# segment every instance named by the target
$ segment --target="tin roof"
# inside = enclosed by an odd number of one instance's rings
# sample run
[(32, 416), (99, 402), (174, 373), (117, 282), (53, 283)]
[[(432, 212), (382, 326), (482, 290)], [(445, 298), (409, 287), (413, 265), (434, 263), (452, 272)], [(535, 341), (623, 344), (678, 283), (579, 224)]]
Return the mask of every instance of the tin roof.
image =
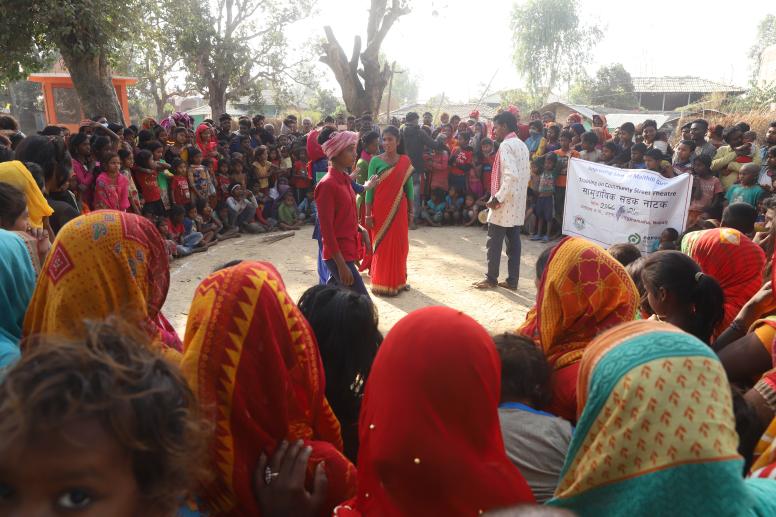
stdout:
[(744, 88), (728, 85), (696, 77), (685, 76), (683, 77), (633, 77), (632, 82), (636, 93), (707, 93), (726, 92), (739, 93), (745, 91)]

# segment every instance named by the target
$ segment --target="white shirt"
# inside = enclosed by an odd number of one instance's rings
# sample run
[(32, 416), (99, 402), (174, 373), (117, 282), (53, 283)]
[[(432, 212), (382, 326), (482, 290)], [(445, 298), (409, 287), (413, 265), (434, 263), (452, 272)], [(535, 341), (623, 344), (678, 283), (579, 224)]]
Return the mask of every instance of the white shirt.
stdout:
[(493, 196), (502, 205), (497, 209), (490, 209), (488, 216), (488, 223), (507, 228), (516, 226), (520, 226), (524, 224), (528, 186), (530, 178), (530, 154), (526, 145), (518, 138), (508, 138), (501, 143), (498, 150), (500, 163), (500, 188)]

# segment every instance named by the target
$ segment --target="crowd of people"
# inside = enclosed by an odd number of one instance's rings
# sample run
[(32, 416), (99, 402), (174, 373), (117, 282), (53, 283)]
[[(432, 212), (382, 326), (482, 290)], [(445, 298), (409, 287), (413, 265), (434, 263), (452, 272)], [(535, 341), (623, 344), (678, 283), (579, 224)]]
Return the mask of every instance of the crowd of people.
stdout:
[[(727, 147), (706, 140), (702, 120), (690, 124), (695, 149), (683, 139), (672, 158), (645, 122), (639, 144), (624, 125), (613, 142), (604, 122), (574, 136), (548, 121), (522, 125), (509, 110), (490, 125), (476, 118), (457, 129), (424, 127), (415, 114), (379, 132), (369, 117), (340, 121), (327, 118), (319, 125), (287, 118), (280, 129), (256, 120), (225, 118), (193, 128), (184, 113), (161, 121), (144, 120), (137, 132), (102, 120), (84, 121), (75, 135), (51, 127), (34, 136), (5, 135), (0, 153), (0, 343), (0, 482), (4, 512), (23, 515), (75, 511), (103, 515), (453, 515), (543, 513), (550, 515), (776, 515), (776, 297), (772, 289), (776, 204), (766, 198), (761, 231), (755, 228), (761, 196), (747, 197), (752, 173), (764, 191), (775, 167), (769, 149), (751, 154), (740, 126), (722, 131)], [(494, 335), (465, 314), (450, 308), (427, 307), (408, 314), (384, 336), (359, 270), (371, 269), (373, 293), (392, 296), (407, 289), (408, 230), (416, 220), (434, 225), (470, 222), (473, 214), (423, 211), (463, 194), (463, 208), (477, 205), (488, 192), (489, 226), (517, 229), (526, 213), (542, 212), (542, 238), (552, 232), (565, 171), (557, 165), (577, 153), (583, 158), (639, 165), (641, 144), (646, 167), (666, 175), (688, 173), (729, 183), (717, 223), (708, 203), (688, 229), (665, 231), (660, 251), (645, 256), (628, 243), (604, 249), (581, 238), (565, 237), (546, 246), (535, 263), (536, 303), (513, 333)], [(182, 337), (161, 313), (170, 285), (169, 261), (239, 233), (298, 227), (303, 220), (315, 224), (321, 280), (294, 303), (273, 264), (237, 260), (221, 265), (197, 286)], [(501, 187), (529, 188), (511, 177), (525, 145), (539, 180), (533, 206), (492, 219), (508, 203)], [(481, 163), (458, 161), (461, 154), (485, 152), (494, 159), (490, 170)], [(740, 184), (715, 175), (738, 166)], [(761, 144), (776, 145), (776, 121)], [(504, 232), (509, 247), (521, 238)]]

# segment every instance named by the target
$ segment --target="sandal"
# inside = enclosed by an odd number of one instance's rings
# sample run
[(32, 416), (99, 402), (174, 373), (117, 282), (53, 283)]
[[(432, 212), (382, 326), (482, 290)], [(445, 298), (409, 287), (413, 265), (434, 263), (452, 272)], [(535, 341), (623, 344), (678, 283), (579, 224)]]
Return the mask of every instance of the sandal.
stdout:
[(474, 288), (483, 290), (490, 289), (497, 287), (497, 284), (486, 279), (479, 282), (473, 284)]

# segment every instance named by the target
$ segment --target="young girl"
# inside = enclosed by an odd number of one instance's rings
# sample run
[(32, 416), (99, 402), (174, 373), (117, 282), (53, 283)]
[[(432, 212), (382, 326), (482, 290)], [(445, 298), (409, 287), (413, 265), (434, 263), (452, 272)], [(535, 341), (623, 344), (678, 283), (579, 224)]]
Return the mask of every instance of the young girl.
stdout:
[(94, 160), (89, 139), (87, 135), (83, 133), (79, 133), (71, 137), (69, 145), (69, 149), (72, 159), (72, 165), (73, 173), (77, 183), (77, 189), (82, 203), (86, 203), (89, 207), (93, 206), (94, 185), (97, 174), (94, 173)]
[(647, 298), (653, 314), (652, 319), (668, 322), (693, 335), (708, 345), (714, 329), (724, 317), (723, 291), (715, 279), (703, 273), (698, 265), (693, 259), (678, 251), (661, 251), (648, 256), (644, 262), (640, 277), (647, 292)]
[(553, 124), (546, 128), (546, 139), (545, 152), (550, 153), (555, 151), (561, 148), (560, 142), (559, 138), (560, 138), (561, 129), (559, 125)]
[(473, 153), (472, 149), (469, 145), (469, 134), (465, 132), (460, 132), (457, 138), (458, 146), (452, 153), (449, 159), (450, 170), (449, 181), (449, 185), (451, 189), (455, 188), (460, 192), (466, 191), (468, 173), (473, 167)]
[[(250, 188), (258, 181), (253, 177), (250, 182), (248, 179), (244, 171), (244, 164), (242, 160), (236, 159), (231, 159), (229, 162), (230, 167), (229, 172), (229, 176), (232, 183), (238, 183), (242, 186), (243, 190)], [(231, 197), (231, 190), (230, 195)]]
[(175, 172), (175, 176), (172, 181), (173, 204), (178, 206), (187, 207), (192, 203), (192, 197), (189, 185), (189, 177), (188, 164), (180, 158), (173, 158), (172, 166)]
[(262, 193), (267, 194), (269, 193), (270, 185), (270, 178), (271, 174), (270, 170), (272, 163), (268, 161), (268, 149), (264, 146), (259, 146), (255, 152), (255, 159), (252, 164), (253, 171), (259, 188)]
[(118, 155), (112, 152), (103, 154), (104, 158), (103, 164), (104, 170), (98, 177), (96, 182), (94, 199), (95, 205), (95, 209), (105, 209), (125, 211), (129, 208), (130, 204), (129, 197), (129, 185), (127, 180), (121, 172), (121, 161)]
[(4, 439), (0, 450), (0, 484), (4, 489), (3, 512), (9, 514), (28, 514), (32, 511), (54, 514), (113, 515), (174, 515), (203, 473), (203, 463), (208, 433), (194, 396), (178, 370), (151, 350), (151, 344), (132, 327), (111, 318), (104, 322), (89, 322), (86, 335), (74, 340), (43, 336), (27, 339), (21, 360), (9, 371), (0, 387), (0, 430)]
[(268, 153), (267, 160), (273, 166), (280, 169), (281, 161), (280, 154), (278, 149), (275, 145), (268, 148)]
[(529, 158), (532, 160), (545, 154), (547, 142), (543, 135), (543, 126), (540, 120), (534, 120), (529, 125), (529, 136), (525, 142), (530, 154)]
[(673, 168), (676, 174), (692, 173), (692, 159), (696, 146), (696, 142), (693, 140), (682, 140), (678, 146), (675, 155), (674, 154)]
[(294, 198), (291, 192), (286, 192), (278, 209), (278, 219), (280, 230), (299, 230), (301, 223), (298, 218), (297, 206)]
[(707, 155), (702, 155), (694, 158), (693, 163), (693, 173), (694, 175), (691, 196), (691, 200), (688, 212), (687, 227), (694, 226), (704, 211), (717, 207), (721, 209), (724, 198), (724, 190), (718, 177), (712, 175), (710, 168), (712, 159)]
[(534, 212), (537, 222), (537, 230), (536, 234), (532, 236), (530, 240), (535, 241), (541, 240), (545, 243), (549, 242), (549, 235), (554, 212), (555, 174), (555, 169), (557, 164), (558, 158), (557, 154), (549, 153), (543, 157), (542, 168), (538, 183), (534, 208)]
[(144, 203), (143, 211), (161, 217), (165, 215), (166, 211), (163, 204), (157, 178), (158, 172), (151, 152), (147, 150), (141, 150), (136, 155), (135, 160), (134, 173), (140, 187)]
[(229, 163), (225, 160), (220, 160), (219, 162), (215, 180), (216, 186), (216, 190), (217, 206), (222, 206), (225, 202), (229, 195), (229, 186), (231, 182), (229, 175)]
[(615, 165), (618, 151), (618, 147), (617, 144), (611, 141), (607, 141), (603, 146), (601, 150), (601, 163), (608, 165)]
[(311, 189), (312, 183), (306, 168), (306, 149), (299, 147), (294, 152), (294, 160), (292, 166), (291, 186), (295, 189), (297, 202), (301, 203), (306, 197), (307, 192)]
[(127, 180), (130, 205), (130, 208), (132, 212), (139, 215), (142, 214), (143, 201), (140, 197), (138, 189), (132, 175), (132, 170), (134, 166), (134, 157), (131, 151), (124, 149), (120, 149), (117, 153), (121, 161), (121, 173)]
[(479, 210), (476, 201), (477, 197), (472, 193), (467, 193), (464, 199), (464, 202), (462, 210), (462, 219), (465, 227), (471, 226), (478, 222), (478, 218)]
[(146, 149), (151, 151), (154, 165), (158, 173), (156, 178), (159, 188), (160, 198), (164, 206), (165, 210), (169, 210), (171, 206), (169, 192), (169, 184), (170, 180), (174, 175), (168, 170), (172, 167), (162, 159), (164, 149), (161, 143), (157, 141), (151, 141), (146, 145)]
[(215, 190), (212, 186), (210, 175), (208, 170), (202, 163), (203, 155), (199, 149), (191, 148), (189, 152), (190, 167), (188, 169), (188, 180), (190, 189), (193, 193), (193, 197), (200, 199), (208, 200), (211, 192)]

